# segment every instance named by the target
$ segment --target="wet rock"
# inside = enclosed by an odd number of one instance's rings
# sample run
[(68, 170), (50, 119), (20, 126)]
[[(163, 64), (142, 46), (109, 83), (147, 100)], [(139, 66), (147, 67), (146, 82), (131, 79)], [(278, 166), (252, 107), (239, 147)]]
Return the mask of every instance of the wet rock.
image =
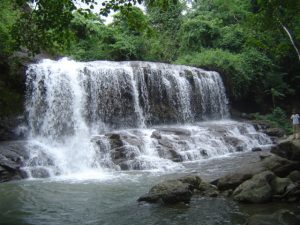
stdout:
[(225, 136), (223, 137), (225, 142), (229, 145), (233, 147), (236, 150), (234, 151), (241, 152), (244, 150), (244, 142), (243, 144), (242, 140), (239, 139), (234, 137), (229, 136)]
[(25, 141), (10, 141), (8, 142), (1, 142), (0, 145), (0, 164), (1, 168), (0, 175), (0, 182), (3, 182), (15, 179), (19, 179), (23, 177), (22, 176), (20, 168), (24, 165), (24, 161), (29, 158), (29, 155), (27, 151), (26, 146), (27, 142)]
[(169, 134), (171, 133), (172, 135), (172, 133), (179, 136), (191, 136), (191, 131), (187, 130), (188, 129), (169, 127), (171, 128), (160, 128), (158, 129), (160, 132)]
[(195, 193), (202, 196), (207, 197), (216, 197), (220, 194), (216, 186), (205, 182), (201, 182), (201, 183), (197, 189), (196, 189)]
[(50, 177), (50, 175), (48, 171), (44, 168), (40, 167), (36, 167), (36, 168), (31, 169), (31, 176), (34, 178), (45, 178)]
[(123, 146), (123, 143), (121, 139), (121, 135), (116, 133), (109, 133), (104, 135), (107, 136), (109, 140), (111, 147), (112, 148), (117, 148)]
[(285, 133), (283, 129), (279, 128), (269, 128), (267, 129), (263, 132), (270, 136), (275, 137), (283, 137)]
[(192, 196), (192, 190), (191, 185), (187, 183), (183, 183), (182, 181), (178, 180), (168, 180), (156, 185), (150, 189), (149, 193), (142, 196), (137, 200), (139, 201), (143, 201), (151, 203), (156, 203), (160, 201), (164, 202), (162, 203), (172, 204), (180, 202), (189, 203)]
[(272, 153), (280, 156), (287, 159), (296, 161), (300, 161), (300, 140), (287, 140), (280, 142), (276, 145), (278, 146), (273, 147), (271, 150)]
[(207, 150), (203, 149), (202, 150), (201, 148), (200, 153), (203, 157), (208, 157), (208, 155)]
[(293, 182), (288, 178), (284, 178), (276, 177), (270, 182), (273, 194), (277, 195), (281, 195), (285, 193), (287, 190), (288, 186), (292, 184)]
[(233, 198), (238, 201), (243, 202), (258, 203), (262, 203), (270, 201), (272, 197), (272, 188), (270, 184), (270, 183), (275, 177), (275, 176), (272, 172), (268, 171), (265, 171), (261, 173), (254, 176), (237, 187), (233, 193)]
[(272, 127), (272, 125), (269, 121), (259, 120), (252, 120), (254, 121), (250, 121), (252, 125), (253, 125), (255, 129), (261, 131), (265, 131), (270, 128)]
[(264, 167), (268, 170), (271, 170), (276, 175), (280, 177), (285, 177), (289, 175), (290, 173), (291, 172), (295, 170), (300, 170), (300, 163), (289, 160), (275, 155), (271, 155), (263, 159), (262, 163)]
[(22, 139), (26, 136), (25, 135), (20, 129), (16, 129), (23, 123), (24, 123), (24, 117), (20, 116), (14, 116), (16, 117), (0, 118), (0, 141), (9, 141)]
[(143, 160), (144, 159), (134, 158), (136, 159), (123, 161), (122, 162), (117, 165), (119, 165), (121, 170), (138, 170), (153, 169), (153, 164), (152, 166), (151, 162)]
[(152, 138), (161, 139), (162, 138), (160, 132), (158, 131), (153, 131), (151, 137)]
[(291, 172), (288, 176), (293, 182), (300, 182), (300, 171), (299, 170), (295, 170)]
[(234, 174), (230, 174), (220, 178), (220, 179), (217, 180), (217, 186), (220, 191), (224, 191), (230, 189), (234, 190), (237, 187), (242, 183), (247, 180), (251, 178), (252, 176), (251, 174), (245, 173), (247, 174), (240, 173), (236, 173)]
[(259, 147), (254, 147), (254, 149), (253, 147), (251, 151), (254, 152), (258, 152), (263, 150)]
[(199, 189), (201, 184), (203, 183), (202, 179), (199, 176), (193, 175), (189, 176), (187, 176), (177, 179), (180, 181), (184, 183), (190, 184), (191, 186), (191, 188), (195, 189)]
[(299, 225), (300, 223), (300, 219), (299, 215), (295, 215), (293, 212), (286, 210), (279, 210), (269, 215), (261, 215), (259, 214), (251, 216), (248, 220), (244, 225)]

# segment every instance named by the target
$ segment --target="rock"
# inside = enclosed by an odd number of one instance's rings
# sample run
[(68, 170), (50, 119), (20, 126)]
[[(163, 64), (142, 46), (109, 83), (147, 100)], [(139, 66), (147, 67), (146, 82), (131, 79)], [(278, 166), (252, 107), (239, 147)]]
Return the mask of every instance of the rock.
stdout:
[(161, 139), (161, 135), (159, 131), (156, 130), (152, 132), (151, 138)]
[(272, 125), (269, 121), (259, 120), (252, 120), (254, 121), (250, 121), (253, 126), (254, 126), (256, 130), (262, 131), (266, 131), (266, 130), (271, 128), (272, 126)]
[(298, 170), (300, 169), (300, 165), (298, 162), (294, 162), (284, 158), (280, 157), (276, 155), (270, 155), (272, 156), (265, 157), (262, 161), (262, 165), (268, 170), (270, 170), (280, 177), (284, 177), (294, 170)]
[(156, 185), (150, 189), (149, 193), (140, 197), (137, 201), (145, 201), (151, 203), (158, 203), (156, 202), (162, 201), (163, 203), (172, 204), (180, 202), (189, 203), (192, 196), (192, 189), (190, 184), (188, 183), (183, 183), (182, 181), (178, 180), (168, 180)]
[(20, 169), (24, 164), (24, 161), (28, 159), (29, 157), (26, 147), (27, 142), (25, 141), (9, 141), (7, 142), (1, 142), (0, 145), (0, 168), (1, 166), (0, 173), (0, 182), (11, 181), (9, 180), (19, 179), (23, 177)]
[(258, 203), (262, 203), (270, 201), (272, 196), (272, 189), (270, 185), (270, 183), (275, 177), (275, 176), (272, 172), (268, 171), (265, 171), (261, 173), (254, 176), (250, 179), (246, 181), (241, 184), (234, 190), (233, 194), (233, 198), (238, 201), (243, 202)]
[(192, 186), (190, 187), (194, 189), (199, 189), (199, 188), (203, 181), (202, 180), (199, 176), (193, 175), (189, 175), (191, 176), (187, 176), (177, 179), (180, 181), (184, 183), (186, 183)]
[(275, 137), (283, 137), (285, 133), (283, 129), (279, 128), (269, 128), (267, 129), (263, 132), (270, 136)]
[(300, 223), (300, 218), (299, 216), (294, 214), (293, 212), (286, 210), (282, 209), (284, 210), (279, 210), (270, 215), (259, 215), (261, 214), (251, 216), (248, 220), (244, 225), (299, 225)]
[(216, 186), (213, 185), (205, 182), (202, 182), (196, 190), (195, 194), (196, 192), (199, 195), (207, 197), (215, 197), (219, 196), (220, 193), (219, 192)]
[(245, 181), (251, 178), (252, 176), (252, 175), (247, 173), (245, 174), (240, 173), (236, 173), (234, 174), (230, 174), (220, 178), (220, 179), (217, 180), (217, 186), (220, 191), (224, 191), (230, 189), (234, 190), (235, 188)]
[(31, 176), (34, 178), (45, 178), (50, 177), (50, 175), (48, 171), (44, 168), (40, 167), (35, 167), (37, 168), (32, 168), (31, 171)]
[(223, 138), (226, 143), (231, 146), (237, 151), (240, 152), (244, 150), (244, 143), (242, 142), (243, 141), (235, 137), (229, 136), (224, 136)]
[(272, 153), (280, 156), (287, 159), (296, 161), (300, 161), (300, 140), (286, 140), (278, 143), (277, 146), (273, 147), (271, 150)]
[(187, 130), (189, 129), (179, 128), (174, 128), (170, 127), (168, 128), (159, 128), (158, 130), (163, 133), (170, 134), (174, 134), (180, 136), (191, 136), (191, 131)]
[(273, 194), (277, 195), (281, 195), (285, 193), (287, 191), (287, 187), (292, 184), (292, 182), (290, 178), (284, 178), (276, 177), (271, 181), (270, 185), (271, 183), (271, 189), (272, 187)]
[(6, 141), (19, 140), (24, 138), (25, 136), (25, 135), (22, 131), (22, 129), (17, 129), (19, 125), (20, 127), (24, 122), (24, 117), (20, 116), (14, 116), (16, 117), (0, 118), (0, 141)]
[(251, 151), (254, 152), (258, 152), (263, 150), (259, 147), (254, 147), (254, 149), (253, 147)]
[(121, 135), (119, 134), (113, 133), (109, 133), (104, 135), (107, 136), (109, 139), (109, 143), (110, 141), (111, 148), (117, 148), (123, 146), (123, 143), (121, 139)]
[(299, 170), (295, 170), (291, 172), (288, 176), (293, 182), (300, 182), (300, 171)]

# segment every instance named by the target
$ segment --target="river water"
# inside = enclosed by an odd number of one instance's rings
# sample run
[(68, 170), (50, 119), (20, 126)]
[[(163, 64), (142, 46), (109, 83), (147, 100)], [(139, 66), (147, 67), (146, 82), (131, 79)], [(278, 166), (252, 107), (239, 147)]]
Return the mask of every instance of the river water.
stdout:
[(61, 225), (78, 224), (121, 225), (125, 224), (138, 225), (143, 224), (180, 225), (185, 224), (210, 225), (225, 224), (232, 225), (243, 224), (249, 216), (255, 213), (273, 213), (276, 209), (286, 208), (300, 214), (300, 206), (293, 204), (284, 204), (246, 205), (237, 203), (225, 198), (208, 198), (194, 195), (189, 205), (184, 204), (168, 205), (138, 203), (137, 198), (148, 191), (153, 185), (163, 180), (195, 173), (207, 181), (213, 180), (220, 176), (249, 167), (259, 170), (258, 163), (260, 154), (268, 154), (267, 150), (260, 153), (251, 152), (245, 153), (237, 153), (221, 157), (187, 163), (179, 170), (167, 173), (144, 171), (110, 172), (100, 171), (96, 179), (83, 179), (84, 174), (74, 176), (43, 179), (32, 179), (0, 184), (0, 224), (30, 224)]

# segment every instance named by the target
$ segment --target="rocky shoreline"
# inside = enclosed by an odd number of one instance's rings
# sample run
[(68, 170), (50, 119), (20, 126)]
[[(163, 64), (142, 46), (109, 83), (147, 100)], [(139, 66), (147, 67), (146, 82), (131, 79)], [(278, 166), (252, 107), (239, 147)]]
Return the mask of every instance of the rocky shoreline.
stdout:
[[(279, 202), (292, 203), (300, 201), (300, 140), (295, 140), (289, 138), (278, 141), (269, 154), (262, 154), (259, 165), (255, 165), (256, 168), (244, 170), (239, 172), (225, 175), (211, 182), (206, 182), (197, 175), (186, 176), (176, 179), (164, 181), (152, 187), (149, 192), (138, 199), (139, 202), (143, 202), (165, 204), (172, 204), (181, 202), (188, 203), (193, 196), (214, 197), (228, 198), (237, 202), (245, 204), (261, 204), (262, 208), (265, 203)], [(255, 215), (249, 218), (247, 225), (272, 224), (300, 224), (300, 217), (295, 215), (290, 211), (282, 209), (270, 215)]]

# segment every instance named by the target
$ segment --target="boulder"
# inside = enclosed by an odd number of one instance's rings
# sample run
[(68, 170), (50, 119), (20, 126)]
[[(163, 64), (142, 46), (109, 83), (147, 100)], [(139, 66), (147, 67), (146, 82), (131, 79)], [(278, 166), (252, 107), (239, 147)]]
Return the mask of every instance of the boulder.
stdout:
[(290, 185), (293, 183), (290, 178), (284, 178), (276, 177), (270, 182), (273, 194), (277, 195), (281, 195), (285, 193)]
[(171, 204), (180, 202), (189, 203), (192, 196), (192, 188), (190, 184), (188, 183), (183, 183), (182, 181), (178, 180), (168, 180), (156, 185), (150, 189), (149, 193), (142, 196), (137, 200), (140, 201), (145, 201), (151, 203), (156, 203), (160, 201), (164, 203)]
[(213, 185), (205, 182), (202, 182), (196, 190), (195, 193), (202, 196), (209, 197), (215, 197), (219, 196), (220, 193), (219, 192), (216, 186)]
[(284, 158), (295, 161), (300, 161), (300, 140), (285, 140), (280, 142), (277, 145), (271, 149), (271, 152)]
[(273, 155), (263, 158), (262, 163), (263, 167), (268, 170), (270, 170), (280, 177), (285, 177), (289, 175), (293, 170), (300, 170), (300, 163), (289, 160), (276, 155)]
[(244, 225), (299, 225), (300, 223), (300, 219), (299, 215), (295, 215), (293, 212), (283, 209), (277, 211), (272, 214), (268, 215), (261, 215), (259, 214), (251, 216), (248, 220)]
[(250, 179), (246, 181), (241, 184), (234, 190), (233, 194), (233, 198), (238, 201), (243, 202), (258, 203), (262, 203), (270, 201), (272, 197), (272, 188), (270, 184), (271, 182), (275, 177), (275, 175), (270, 171), (264, 171), (254, 176)]
[(293, 182), (300, 182), (300, 171), (299, 170), (295, 170), (291, 172), (288, 176)]
[(217, 186), (220, 191), (223, 191), (231, 189), (233, 190), (242, 183), (247, 180), (251, 178), (252, 176), (251, 174), (247, 173), (246, 174), (240, 173), (233, 173), (235, 174), (231, 174), (224, 176), (217, 180)]

